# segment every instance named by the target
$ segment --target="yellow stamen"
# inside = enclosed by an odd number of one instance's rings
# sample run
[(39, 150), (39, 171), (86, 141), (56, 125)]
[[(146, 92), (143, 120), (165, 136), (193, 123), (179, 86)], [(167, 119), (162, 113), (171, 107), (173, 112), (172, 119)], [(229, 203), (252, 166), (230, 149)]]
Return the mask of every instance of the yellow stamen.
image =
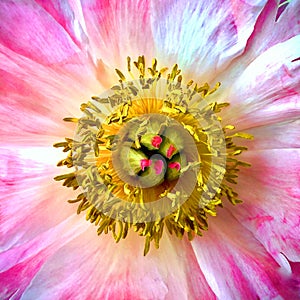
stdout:
[[(140, 56), (132, 65), (137, 69), (132, 69), (131, 59), (127, 57), (127, 69), (130, 76), (136, 78), (136, 81), (127, 81), (126, 74), (116, 68), (116, 72), (120, 79), (118, 84), (112, 87), (108, 96), (102, 97), (93, 96), (91, 101), (80, 105), (84, 115), (80, 118), (68, 117), (63, 121), (77, 123), (77, 131), (74, 140), (66, 138), (65, 142), (55, 143), (54, 147), (62, 147), (64, 152), (68, 152), (67, 158), (60, 161), (57, 166), (75, 167), (75, 171), (54, 177), (58, 181), (63, 181), (63, 185), (75, 189), (81, 186), (84, 192), (78, 195), (77, 199), (69, 200), (70, 203), (80, 203), (76, 212), (86, 211), (86, 219), (98, 227), (98, 234), (111, 232), (117, 243), (126, 237), (130, 227), (139, 235), (145, 237), (144, 256), (148, 253), (152, 241), (157, 249), (165, 228), (180, 239), (186, 234), (189, 240), (202, 235), (202, 231), (208, 229), (207, 215), (217, 216), (217, 210), (226, 198), (234, 205), (241, 202), (232, 185), (237, 183), (238, 166), (249, 167), (248, 163), (239, 161), (236, 157), (248, 148), (234, 144), (235, 138), (252, 139), (251, 135), (244, 133), (227, 134), (236, 128), (230, 124), (220, 126), (221, 117), (216, 115), (229, 103), (208, 102), (210, 95), (218, 90), (220, 83), (211, 88), (208, 84), (198, 85), (192, 79), (185, 84), (179, 68), (176, 63), (169, 73), (165, 75), (167, 68), (158, 69), (157, 59), (153, 59), (151, 66), (147, 67), (144, 56)], [(153, 136), (158, 142), (153, 146)], [(150, 77), (146, 79), (146, 71), (150, 73)], [(155, 168), (159, 162), (159, 173)]]

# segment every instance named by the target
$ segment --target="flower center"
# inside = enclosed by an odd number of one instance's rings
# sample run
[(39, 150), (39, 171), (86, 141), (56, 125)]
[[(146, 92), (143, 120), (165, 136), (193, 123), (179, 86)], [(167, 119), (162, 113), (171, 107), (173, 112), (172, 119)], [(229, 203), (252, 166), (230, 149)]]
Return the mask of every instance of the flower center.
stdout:
[[(115, 169), (119, 170), (120, 175), (127, 182), (132, 181), (137, 186), (143, 187), (147, 186), (155, 187), (167, 181), (171, 181), (178, 178), (181, 167), (177, 170), (177, 174), (170, 175), (170, 165), (172, 157), (180, 166), (181, 157), (185, 154), (179, 152), (174, 145), (176, 141), (169, 138), (165, 135), (175, 136), (176, 128), (175, 126), (167, 131), (167, 124), (171, 122), (166, 118), (161, 118), (161, 115), (154, 115), (142, 116), (126, 123), (126, 130), (120, 131), (121, 141), (117, 142), (119, 145), (118, 149), (115, 153)], [(141, 134), (137, 134), (135, 128), (139, 128)], [(184, 151), (183, 146), (180, 150)], [(179, 141), (182, 144), (183, 139)]]
[[(100, 167), (105, 164), (107, 160), (100, 155), (97, 159), (97, 163), (101, 170), (100, 173), (103, 177), (108, 175), (112, 178), (112, 182), (116, 187), (114, 193), (124, 200), (132, 202), (132, 195), (128, 197), (122, 188), (124, 184), (130, 189), (137, 191), (151, 188), (151, 193), (144, 193), (143, 198), (143, 202), (152, 202), (161, 198), (160, 194), (168, 190), (172, 190), (177, 183), (177, 179), (183, 176), (184, 170), (188, 165), (189, 162), (195, 164), (199, 161), (199, 157), (197, 148), (192, 137), (186, 129), (176, 120), (176, 116), (172, 118), (166, 114), (158, 113), (162, 110), (164, 103), (162, 100), (154, 99), (137, 100), (130, 106), (128, 113), (133, 115), (129, 117), (130, 120), (120, 124), (108, 125), (102, 133), (100, 141), (103, 145), (109, 145), (103, 147), (103, 151), (111, 149), (111, 144), (107, 141), (111, 139), (114, 150), (110, 151), (111, 157), (110, 163), (112, 167), (104, 170)], [(152, 108), (153, 113), (149, 114), (136, 114), (136, 108), (144, 105), (149, 108), (147, 111), (151, 110), (152, 106), (157, 105), (157, 111)]]
[(80, 187), (82, 191), (75, 200), (69, 202), (79, 202), (77, 213), (87, 210), (87, 220), (98, 226), (98, 234), (111, 232), (117, 242), (126, 236), (130, 227), (145, 239), (145, 255), (149, 250), (151, 240), (157, 248), (165, 227), (180, 238), (186, 233), (190, 240), (196, 235), (201, 235), (201, 231), (207, 230), (207, 214), (216, 215), (216, 207), (221, 205), (226, 197), (233, 205), (240, 202), (232, 186), (236, 180), (239, 165), (248, 166), (248, 164), (237, 160), (235, 156), (247, 149), (234, 144), (235, 137), (252, 138), (244, 133), (226, 134), (235, 127), (231, 125), (221, 126), (221, 118), (216, 116), (227, 103), (208, 102), (209, 96), (218, 89), (219, 83), (211, 90), (207, 84), (199, 86), (191, 81), (184, 84), (177, 65), (165, 76), (166, 68), (157, 71), (157, 61), (153, 59), (152, 66), (148, 68), (150, 78), (145, 78), (146, 68), (144, 56), (134, 63), (139, 75), (135, 77), (131, 69), (131, 62), (128, 57), (128, 74), (138, 80), (127, 81), (124, 74), (116, 69), (121, 81), (101, 97), (92, 97), (91, 101), (82, 105), (83, 116), (79, 119), (65, 117), (65, 121), (78, 123), (74, 139), (66, 138), (65, 142), (55, 144), (54, 147), (64, 147), (64, 151), (69, 153), (68, 157), (57, 164), (60, 166), (75, 167), (75, 172), (57, 176), (55, 180), (64, 180), (63, 185), (76, 189)]

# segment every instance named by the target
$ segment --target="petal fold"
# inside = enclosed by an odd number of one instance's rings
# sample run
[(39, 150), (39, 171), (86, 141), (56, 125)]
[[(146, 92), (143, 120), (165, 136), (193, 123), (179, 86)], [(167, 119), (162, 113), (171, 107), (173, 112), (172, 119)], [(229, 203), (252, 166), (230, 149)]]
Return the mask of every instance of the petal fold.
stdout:
[(238, 130), (244, 130), (252, 127), (285, 121), (292, 118), (299, 118), (300, 114), (300, 60), (296, 60), (300, 55), (300, 34), (282, 43), (275, 45), (262, 54), (246, 67), (232, 85), (227, 96), (228, 101), (232, 105), (224, 111), (224, 121), (229, 122), (234, 119)]
[(245, 48), (248, 39), (253, 31), (255, 23), (266, 1), (257, 1), (253, 2), (243, 1), (229, 1), (231, 0), (219, 1), (215, 0), (207, 2), (199, 1), (189, 1), (189, 2), (169, 0), (154, 1), (152, 7), (153, 12), (152, 25), (156, 47), (156, 56), (167, 65), (178, 63), (188, 76), (194, 79), (196, 75), (199, 82), (210, 82), (214, 77), (218, 73), (226, 68), (233, 59), (241, 54)]
[(299, 20), (300, 10), (300, 5), (299, 1), (290, 1), (280, 16), (278, 20), (276, 20), (276, 17), (278, 9), (278, 1), (273, 0), (269, 0), (264, 8), (257, 21), (255, 25), (255, 29), (248, 42), (247, 47), (245, 50), (245, 55), (243, 59), (246, 60), (251, 61), (274, 45), (284, 42), (291, 38), (300, 34), (300, 24)]

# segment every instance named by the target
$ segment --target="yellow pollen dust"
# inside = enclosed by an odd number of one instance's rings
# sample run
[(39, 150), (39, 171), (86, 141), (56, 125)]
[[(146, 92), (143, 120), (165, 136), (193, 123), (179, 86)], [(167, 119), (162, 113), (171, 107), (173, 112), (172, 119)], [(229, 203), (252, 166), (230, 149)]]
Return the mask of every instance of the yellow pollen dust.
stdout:
[[(218, 207), (227, 199), (234, 205), (241, 202), (233, 188), (236, 183), (240, 165), (247, 168), (250, 164), (237, 160), (237, 156), (248, 148), (235, 145), (235, 138), (251, 139), (253, 137), (245, 133), (228, 133), (236, 128), (232, 125), (221, 125), (222, 120), (218, 113), (230, 104), (210, 100), (210, 95), (218, 90), (220, 82), (211, 89), (208, 84), (198, 85), (191, 80), (185, 83), (176, 63), (168, 74), (167, 68), (158, 69), (157, 59), (153, 60), (151, 66), (147, 68), (144, 56), (140, 56), (132, 65), (129, 56), (127, 60), (127, 74), (115, 69), (120, 81), (103, 96), (93, 98), (88, 102), (81, 105), (82, 118), (68, 117), (63, 121), (77, 123), (76, 133), (73, 139), (67, 137), (64, 142), (56, 143), (53, 147), (61, 147), (69, 155), (57, 165), (73, 168), (72, 172), (54, 177), (58, 181), (62, 180), (64, 186), (81, 190), (77, 198), (68, 202), (78, 204), (77, 214), (86, 211), (86, 219), (97, 226), (98, 234), (111, 232), (116, 242), (126, 238), (128, 231), (132, 230), (145, 238), (144, 256), (148, 253), (152, 241), (157, 249), (165, 230), (181, 239), (185, 234), (191, 241), (196, 235), (201, 236), (203, 230), (208, 230), (207, 215), (216, 216)], [(134, 79), (128, 82), (126, 76)]]

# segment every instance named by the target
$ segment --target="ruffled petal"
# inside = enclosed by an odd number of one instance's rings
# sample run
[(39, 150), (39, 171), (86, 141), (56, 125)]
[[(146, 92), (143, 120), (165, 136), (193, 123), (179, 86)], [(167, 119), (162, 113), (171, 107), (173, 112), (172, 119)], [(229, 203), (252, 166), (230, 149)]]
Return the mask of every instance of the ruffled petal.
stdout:
[[(57, 162), (62, 158), (59, 149), (41, 147), (31, 148), (20, 147), (17, 149), (7, 147), (6, 149), (0, 149), (0, 193), (1, 197), (0, 206), (0, 217), (1, 221), (0, 234), (0, 249), (5, 250), (29, 241), (33, 238), (55, 226), (67, 218), (71, 215), (75, 214), (76, 208), (66, 202), (67, 200), (76, 198), (75, 193), (61, 188), (60, 184), (52, 179), (62, 171), (55, 167)], [(67, 173), (71, 172), (68, 169)]]
[(42, 268), (24, 294), (23, 299), (30, 299), (38, 297), (49, 300), (54, 295), (59, 298), (76, 298), (79, 294), (81, 299), (195, 299), (202, 297), (209, 299), (215, 299), (214, 295), (208, 286), (197, 264), (190, 244), (186, 244), (175, 239), (175, 243), (166, 235), (162, 241), (161, 249), (152, 251), (144, 258), (143, 253), (143, 238), (139, 237), (134, 233), (130, 233), (128, 237), (117, 245), (110, 236), (96, 236), (93, 230), (89, 230), (57, 252)]
[(268, 1), (264, 9), (258, 19), (255, 25), (255, 29), (248, 42), (243, 59), (243, 61), (251, 62), (255, 58), (264, 52), (271, 47), (279, 43), (281, 43), (297, 35), (299, 35), (300, 31), (299, 14), (300, 16), (300, 5), (299, 1), (290, 1), (285, 9), (281, 14), (278, 20), (276, 20), (276, 17), (278, 9), (278, 1), (270, 0), (272, 1)]
[(227, 97), (231, 105), (224, 113), (224, 122), (231, 122), (233, 119), (236, 126), (241, 130), (270, 123), (281, 122), (293, 118), (299, 118), (300, 114), (300, 60), (296, 60), (300, 55), (300, 35), (290, 39), (283, 43), (278, 44), (270, 48), (256, 59), (242, 71), (239, 77), (234, 81)]
[(153, 41), (150, 23), (150, 17), (149, 0), (131, 0), (121, 1), (115, 0), (111, 1), (105, 0), (90, 0), (88, 1), (81, 1), (83, 13), (85, 20), (86, 28), (91, 46), (91, 50), (96, 60), (102, 60), (107, 64), (114, 68), (123, 68), (127, 66), (126, 58), (129, 56), (135, 59), (138, 55), (144, 55), (151, 59), (153, 55)]
[[(251, 65), (253, 74), (253, 80), (256, 75), (258, 87), (265, 83), (266, 90), (273, 90), (277, 88), (280, 93), (281, 84), (285, 82), (277, 74), (284, 74), (286, 70), (288, 74), (290, 68), (296, 69), (299, 65), (296, 65), (299, 54), (298, 40), (293, 38), (300, 34), (300, 29), (299, 21), (300, 5), (299, 1), (291, 1), (287, 6), (277, 21), (276, 16), (278, 12), (278, 1), (272, 0), (268, 1), (256, 22), (254, 31), (249, 39), (245, 50), (243, 54), (231, 63), (232, 64), (213, 80), (219, 81), (223, 84), (215, 96), (219, 99), (230, 101), (233, 93), (237, 93), (234, 97), (239, 98), (241, 106), (245, 102), (244, 95), (239, 94), (240, 89), (244, 91), (250, 88), (253, 98), (256, 94), (256, 88), (253, 90), (254, 80), (250, 87), (247, 80), (243, 75), (245, 70)], [(266, 107), (262, 110), (258, 120), (261, 121), (263, 115), (272, 116), (272, 122), (279, 122), (286, 120), (299, 111), (298, 105), (300, 96), (291, 94), (276, 98), (276, 107), (272, 106)], [(263, 74), (264, 71), (277, 66), (272, 59), (274, 55), (278, 61), (278, 70), (273, 69), (271, 78), (267, 81), (269, 74)], [(261, 61), (260, 56), (266, 58), (266, 63), (264, 66), (258, 65), (254, 67), (256, 61)], [(237, 111), (228, 115), (228, 119), (238, 116), (241, 111)], [(259, 97), (266, 96), (259, 94), (256, 103), (263, 103)], [(234, 92), (230, 91), (232, 85), (235, 85)], [(276, 110), (281, 112), (276, 119)], [(288, 87), (283, 89), (286, 93)], [(295, 62), (292, 67), (290, 62)], [(296, 80), (299, 75), (295, 75)], [(291, 50), (293, 46), (295, 50)], [(244, 123), (248, 126), (248, 122)], [(238, 81), (238, 86), (235, 82)], [(265, 54), (266, 50), (268, 54)], [(279, 44), (284, 43), (284, 45)], [(286, 47), (286, 49), (281, 48)]]
[(200, 82), (210, 81), (217, 74), (227, 66), (236, 57), (241, 54), (245, 48), (247, 40), (252, 32), (257, 18), (266, 1), (256, 1), (252, 2), (244, 1), (209, 1), (209, 2), (197, 1), (183, 2), (185, 1), (162, 0), (153, 2), (152, 8), (153, 12), (152, 25), (156, 47), (156, 56), (168, 66), (177, 62), (181, 68), (185, 71), (188, 77), (195, 78), (195, 74)]
[(279, 256), (281, 252), (291, 261), (300, 261), (300, 167), (299, 163), (300, 159), (300, 148), (296, 149), (273, 149), (257, 151), (249, 151), (243, 154), (243, 160), (252, 164), (251, 168), (241, 170), (239, 177), (239, 183), (236, 189), (244, 203), (232, 208), (231, 211), (240, 222), (251, 231), (256, 238), (261, 242), (272, 256), (280, 262)]
[(249, 231), (244, 228), (241, 223), (237, 222), (226, 209), (220, 209), (218, 217), (209, 219), (209, 229), (202, 238), (195, 239), (192, 244), (203, 273), (212, 289), (219, 299), (281, 299), (281, 296), (291, 299), (291, 295), (296, 296), (293, 289), (289, 291), (290, 285), (285, 286), (291, 278), (283, 278), (279, 272), (279, 266), (265, 250)]

